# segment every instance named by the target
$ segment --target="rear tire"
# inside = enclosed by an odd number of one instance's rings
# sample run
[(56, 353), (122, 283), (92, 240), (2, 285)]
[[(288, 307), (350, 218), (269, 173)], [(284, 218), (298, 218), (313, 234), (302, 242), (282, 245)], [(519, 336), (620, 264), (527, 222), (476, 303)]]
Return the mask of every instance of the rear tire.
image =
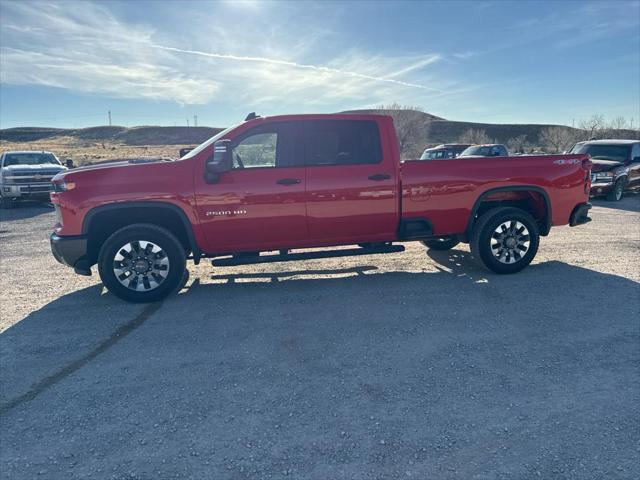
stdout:
[(134, 224), (117, 230), (102, 245), (98, 258), (98, 269), (101, 280), (107, 289), (118, 298), (135, 303), (145, 303), (159, 301), (178, 290), (184, 284), (186, 268), (186, 251), (179, 241), (170, 231), (152, 224)]
[(606, 195), (606, 200), (611, 201), (619, 201), (622, 199), (625, 185), (624, 179), (620, 177), (615, 183), (611, 191)]
[(479, 218), (472, 232), (470, 246), (472, 255), (494, 273), (505, 274), (515, 273), (525, 268), (533, 259), (537, 252), (539, 244), (539, 229), (536, 221), (530, 214), (518, 208), (502, 207), (489, 210)]
[(444, 251), (452, 249), (460, 243), (456, 237), (452, 236), (446, 236), (425, 240), (421, 242), (428, 248), (434, 250)]

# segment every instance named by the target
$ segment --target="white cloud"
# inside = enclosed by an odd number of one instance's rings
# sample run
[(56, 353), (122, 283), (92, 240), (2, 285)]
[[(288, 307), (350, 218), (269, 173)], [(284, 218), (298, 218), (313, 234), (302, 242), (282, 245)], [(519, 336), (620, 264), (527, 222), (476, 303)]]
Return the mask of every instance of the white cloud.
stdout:
[[(94, 3), (77, 2), (63, 3), (3, 3), (3, 22), (0, 32), (0, 82), (10, 84), (36, 84), (125, 98), (145, 98), (171, 100), (181, 104), (204, 104), (216, 99), (238, 98), (253, 104), (276, 102), (281, 106), (334, 104), (343, 100), (363, 102), (401, 101), (407, 99), (438, 97), (447, 92), (423, 71), (442, 58), (435, 54), (394, 57), (366, 54), (354, 49), (345, 51), (323, 63), (304, 61), (305, 58), (317, 58), (318, 40), (328, 32), (310, 31), (301, 39), (298, 32), (291, 32), (275, 26), (269, 36), (259, 29), (252, 35), (252, 29), (236, 25), (229, 32), (222, 27), (225, 22), (210, 24), (210, 48), (193, 48), (198, 36), (190, 38), (187, 31), (158, 29), (123, 21), (106, 8)], [(242, 2), (236, 6), (252, 8), (257, 5)]]

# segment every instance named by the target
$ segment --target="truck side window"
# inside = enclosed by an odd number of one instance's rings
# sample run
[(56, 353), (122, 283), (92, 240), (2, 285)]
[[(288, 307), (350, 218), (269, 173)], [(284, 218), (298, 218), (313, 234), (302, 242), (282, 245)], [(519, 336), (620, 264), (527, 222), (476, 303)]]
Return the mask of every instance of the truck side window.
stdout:
[(631, 156), (631, 162), (638, 162), (640, 158), (640, 143), (636, 143), (632, 145)]
[(333, 120), (305, 121), (305, 157), (307, 166), (334, 165), (375, 164), (382, 161), (382, 155), (378, 127), (374, 121)]
[(294, 134), (295, 130), (293, 126), (283, 122), (284, 123), (270, 125), (253, 129), (243, 135), (232, 146), (233, 168), (240, 169), (258, 167), (281, 167), (301, 165), (303, 161), (295, 162), (294, 145), (295, 141)]

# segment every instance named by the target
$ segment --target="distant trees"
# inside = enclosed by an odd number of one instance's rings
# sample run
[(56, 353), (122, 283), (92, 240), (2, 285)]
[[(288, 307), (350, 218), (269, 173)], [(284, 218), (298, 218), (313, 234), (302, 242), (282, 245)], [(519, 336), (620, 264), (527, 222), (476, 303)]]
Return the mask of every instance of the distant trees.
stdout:
[(539, 143), (547, 153), (562, 153), (573, 145), (576, 141), (576, 137), (573, 131), (567, 127), (558, 126), (556, 127), (549, 127), (542, 130), (539, 137)]
[(510, 139), (507, 143), (508, 150), (512, 153), (526, 153), (532, 149), (531, 144), (527, 140), (527, 136), (523, 134), (516, 137)]
[(393, 103), (380, 106), (379, 109), (384, 110), (386, 114), (392, 116), (396, 131), (400, 151), (402, 159), (414, 158), (418, 158), (421, 154), (427, 141), (430, 119), (424, 112), (421, 107)]
[(623, 116), (616, 116), (608, 122), (602, 114), (594, 115), (587, 119), (579, 122), (579, 127), (582, 131), (577, 140), (584, 140), (610, 138), (619, 138), (640, 139), (640, 130), (633, 128), (633, 119), (629, 120)]
[(602, 132), (605, 128), (605, 120), (603, 115), (599, 114), (591, 116), (589, 119), (579, 121), (579, 128), (585, 132), (585, 136), (584, 140), (588, 140), (599, 137)]
[(492, 141), (487, 134), (485, 130), (481, 129), (476, 129), (470, 128), (463, 133), (458, 139), (458, 143), (469, 144), (483, 144), (492, 143)]

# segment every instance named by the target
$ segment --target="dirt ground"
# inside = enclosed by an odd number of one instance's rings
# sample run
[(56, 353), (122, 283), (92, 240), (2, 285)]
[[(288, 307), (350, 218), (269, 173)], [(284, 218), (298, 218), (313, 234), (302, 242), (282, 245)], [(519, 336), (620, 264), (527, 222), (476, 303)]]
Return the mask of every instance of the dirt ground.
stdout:
[(77, 167), (92, 163), (129, 158), (152, 157), (158, 157), (172, 159), (178, 158), (178, 153), (181, 148), (195, 145), (129, 145), (105, 141), (82, 140), (71, 137), (56, 137), (27, 142), (18, 142), (0, 141), (0, 151), (21, 150), (43, 150), (53, 152), (63, 163), (67, 159), (72, 159)]
[(407, 252), (397, 254), (215, 269), (206, 263), (190, 267), (191, 278), (181, 294), (154, 305), (127, 305), (104, 291), (97, 277), (81, 277), (55, 262), (49, 251), (48, 236), (55, 217), (48, 207), (29, 205), (2, 212), (0, 268), (1, 313), (0, 356), (0, 477), (15, 479), (169, 479), (331, 479), (444, 478), (479, 479), (525, 478), (640, 479), (638, 448), (640, 438), (640, 196), (614, 204), (597, 200), (588, 225), (556, 228), (543, 240), (534, 263), (518, 275), (497, 276), (475, 266), (465, 245), (448, 252), (429, 252), (419, 243), (407, 243)]

